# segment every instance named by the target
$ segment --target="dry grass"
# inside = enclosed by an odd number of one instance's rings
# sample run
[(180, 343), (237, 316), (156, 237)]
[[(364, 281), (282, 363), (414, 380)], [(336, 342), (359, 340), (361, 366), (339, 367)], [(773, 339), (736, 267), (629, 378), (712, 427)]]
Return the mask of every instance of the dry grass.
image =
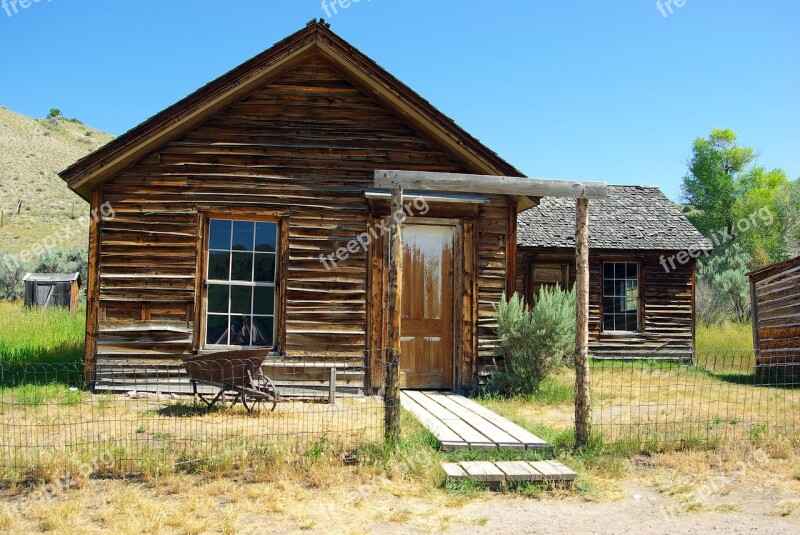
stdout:
[(51, 481), (55, 475), (86, 473), (85, 463), (94, 467), (90, 472), (107, 475), (137, 473), (152, 475), (196, 468), (202, 466), (217, 469), (245, 469), (299, 451), (310, 451), (315, 456), (330, 451), (346, 452), (361, 445), (381, 441), (383, 410), (380, 398), (356, 398), (339, 400), (336, 405), (286, 401), (280, 403), (274, 412), (250, 415), (241, 406), (211, 411), (192, 405), (190, 399), (176, 399), (169, 396), (134, 398), (123, 395), (96, 395), (70, 390), (65, 386), (48, 385), (0, 389), (0, 462), (3, 466), (2, 478), (7, 481), (38, 480)]

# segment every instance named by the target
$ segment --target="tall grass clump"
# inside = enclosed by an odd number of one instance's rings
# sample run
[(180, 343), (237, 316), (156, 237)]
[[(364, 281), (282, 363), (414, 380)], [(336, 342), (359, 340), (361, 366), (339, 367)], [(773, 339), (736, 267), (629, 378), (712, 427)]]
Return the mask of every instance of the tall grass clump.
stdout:
[(750, 323), (741, 323), (733, 321), (723, 321), (723, 322), (711, 324), (699, 323), (696, 328), (696, 348), (699, 353), (708, 352), (723, 353), (732, 351), (753, 350), (753, 340), (752, 327)]
[(492, 380), (492, 389), (501, 395), (531, 395), (539, 391), (543, 380), (560, 367), (568, 363), (575, 350), (576, 312), (575, 290), (566, 291), (556, 287), (542, 287), (531, 308), (527, 307), (522, 297), (515, 293), (509, 300), (504, 293), (501, 302), (496, 306), (499, 343), (496, 354), (503, 360)]
[(85, 328), (85, 306), (81, 306), (78, 311), (74, 313), (62, 308), (35, 308), (27, 309), (18, 302), (13, 303), (0, 303), (0, 367), (9, 367), (35, 363), (67, 363), (80, 362), (83, 355)]

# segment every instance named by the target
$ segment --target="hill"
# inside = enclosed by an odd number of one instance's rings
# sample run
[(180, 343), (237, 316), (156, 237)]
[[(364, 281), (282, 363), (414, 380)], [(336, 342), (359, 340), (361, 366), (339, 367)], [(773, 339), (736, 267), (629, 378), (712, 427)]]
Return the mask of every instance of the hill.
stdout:
[[(49, 236), (58, 239), (57, 248), (69, 248), (88, 245), (88, 224), (77, 219), (88, 213), (88, 204), (70, 191), (57, 173), (87, 154), (95, 150), (114, 138), (110, 135), (90, 128), (75, 119), (67, 119), (59, 114), (45, 119), (29, 118), (0, 106), (0, 209), (3, 221), (0, 230), (0, 253), (17, 254), (36, 245)], [(20, 199), (22, 203), (17, 214)]]

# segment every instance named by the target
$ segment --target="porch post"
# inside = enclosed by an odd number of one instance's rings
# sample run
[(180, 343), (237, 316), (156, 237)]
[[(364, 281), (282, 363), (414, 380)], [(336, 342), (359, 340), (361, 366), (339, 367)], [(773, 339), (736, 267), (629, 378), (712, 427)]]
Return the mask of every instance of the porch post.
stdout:
[(402, 225), (405, 215), (403, 208), (403, 189), (399, 187), (393, 189), (392, 195), (391, 216), (390, 267), (388, 285), (388, 346), (386, 350), (386, 381), (384, 399), (385, 421), (385, 440), (390, 447), (394, 447), (398, 442), (400, 435), (400, 408), (399, 385), (400, 343), (401, 308), (403, 254)]
[(588, 325), (589, 303), (589, 234), (588, 227), (589, 201), (585, 198), (578, 198), (576, 208), (576, 319), (577, 323), (575, 364), (576, 376), (575, 427), (576, 446), (580, 447), (588, 444), (591, 432), (590, 375), (588, 359), (588, 340), (589, 330)]

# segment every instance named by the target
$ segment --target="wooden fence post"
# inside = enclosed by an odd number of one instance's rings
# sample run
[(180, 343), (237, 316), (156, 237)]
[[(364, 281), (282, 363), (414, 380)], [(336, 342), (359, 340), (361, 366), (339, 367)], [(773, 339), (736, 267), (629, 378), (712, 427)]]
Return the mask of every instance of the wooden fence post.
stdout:
[(385, 439), (388, 446), (393, 448), (397, 445), (400, 435), (400, 408), (399, 385), (400, 342), (401, 306), (403, 251), (402, 232), (402, 224), (404, 216), (403, 205), (403, 188), (394, 188), (392, 193), (391, 218), (390, 264), (388, 287), (388, 312), (389, 316), (388, 335), (388, 347), (386, 351), (386, 381), (384, 398), (385, 422)]
[(588, 225), (589, 205), (588, 199), (578, 198), (576, 205), (576, 317), (577, 322), (575, 363), (576, 379), (575, 426), (576, 446), (581, 447), (588, 444), (591, 433), (590, 373), (588, 358), (588, 344), (589, 280), (589, 229)]

